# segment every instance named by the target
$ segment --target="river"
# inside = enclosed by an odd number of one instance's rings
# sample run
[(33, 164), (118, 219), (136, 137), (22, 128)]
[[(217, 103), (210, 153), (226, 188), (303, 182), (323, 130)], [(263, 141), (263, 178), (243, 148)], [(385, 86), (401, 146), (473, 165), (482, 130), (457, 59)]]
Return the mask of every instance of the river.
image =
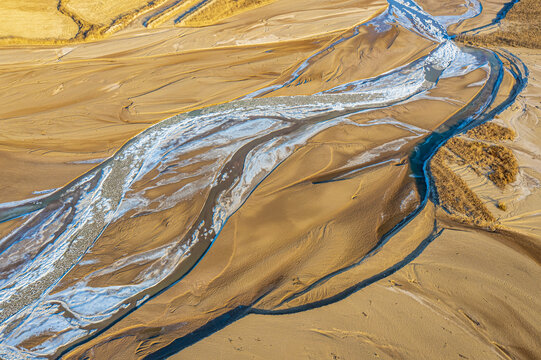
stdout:
[[(459, 78), (482, 68), (488, 73), (477, 95), (428, 135), (423, 130), (406, 123), (397, 124), (412, 133), (415, 145), (408, 162), (419, 196), (418, 205), (381, 236), (369, 252), (351, 264), (327, 274), (286, 299), (284, 303), (303, 295), (336, 275), (358, 266), (384, 248), (388, 241), (419, 214), (433, 195), (428, 164), (435, 151), (451, 137), (492, 118), (511, 103), (524, 86), (526, 74), (519, 60), (508, 54), (456, 45), (447, 33), (447, 26), (477, 15), (482, 9), (477, 1), (468, 1), (466, 12), (460, 16), (431, 16), (412, 0), (389, 0), (387, 9), (371, 20), (360, 25), (304, 60), (285, 79), (247, 95), (242, 99), (174, 116), (150, 127), (130, 140), (111, 157), (60, 189), (28, 200), (0, 204), (0, 222), (21, 221), (20, 225), (0, 240), (0, 255), (4, 263), (0, 280), (0, 357), (28, 359), (56, 356), (90, 339), (181, 280), (208, 252), (229, 220), (269, 176), (311, 138), (338, 125), (351, 124), (351, 116), (404, 104), (423, 97), (444, 79)], [(396, 25), (434, 43), (432, 51), (412, 62), (372, 78), (351, 81), (311, 95), (272, 96), (280, 90), (293, 85), (337, 47), (364, 34), (363, 29), (383, 34)], [(194, 198), (204, 196), (193, 216), (178, 228), (183, 229), (141, 253), (124, 255), (105, 266), (101, 266), (61, 288), (56, 288), (67, 273), (92, 264), (84, 258), (111, 225), (142, 216), (156, 216)], [(249, 313), (280, 314), (302, 311), (335, 302), (391, 274), (410, 262), (440, 233), (435, 225), (433, 230), (412, 252), (404, 253), (401, 261), (330, 296), (310, 303), (271, 310), (244, 305), (216, 318), (202, 328), (179, 339), (148, 358), (161, 358), (176, 352), (212, 332)], [(137, 266), (137, 274), (111, 286), (92, 286), (93, 279)], [(388, 160), (360, 162), (336, 172), (324, 182), (337, 181), (368, 167), (378, 166)], [(505, 71), (514, 75), (515, 83), (505, 101), (494, 103)], [(393, 119), (381, 118), (359, 126), (370, 127), (397, 123)], [(27, 348), (24, 344), (38, 338), (42, 339), (37, 346)]]

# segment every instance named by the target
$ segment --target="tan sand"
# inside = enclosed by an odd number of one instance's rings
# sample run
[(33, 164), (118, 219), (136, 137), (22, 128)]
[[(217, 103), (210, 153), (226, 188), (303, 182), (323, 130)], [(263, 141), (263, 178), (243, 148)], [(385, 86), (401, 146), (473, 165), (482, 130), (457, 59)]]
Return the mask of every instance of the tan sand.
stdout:
[[(504, 140), (518, 158), (521, 168), (518, 180), (503, 190), (471, 171), (455, 170), (490, 210), (504, 229), (495, 233), (458, 225), (454, 221), (442, 220), (443, 233), (416, 259), (397, 273), (362, 290), (339, 302), (320, 308), (290, 315), (249, 315), (179, 353), (171, 358), (267, 359), (270, 354), (286, 358), (326, 358), (343, 359), (356, 358), (409, 359), (432, 358), (485, 359), (537, 359), (541, 346), (539, 331), (541, 301), (539, 284), (541, 252), (539, 181), (541, 177), (541, 168), (537, 154), (541, 151), (536, 135), (540, 129), (538, 102), (540, 69), (534, 65), (539, 59), (538, 52), (512, 49), (531, 69), (530, 83), (515, 105), (498, 117), (497, 123), (512, 127), (517, 136), (516, 141)], [(410, 240), (420, 231), (414, 227), (408, 227), (400, 234)], [(505, 200), (509, 208), (505, 213), (494, 206), (498, 199)], [(127, 344), (127, 339), (118, 339), (118, 347)], [(505, 140), (509, 132), (502, 131)]]
[[(539, 107), (540, 85), (539, 50), (510, 49), (522, 59), (530, 69), (529, 84), (516, 103), (497, 118), (495, 122), (469, 133), (469, 137), (511, 149), (519, 164), (518, 178), (502, 189), (467, 164), (453, 166), (452, 170), (482, 204), (500, 228), (496, 233), (469, 227), (460, 227), (439, 211), (445, 231), (416, 260), (392, 276), (358, 292), (343, 301), (318, 309), (296, 314), (279, 316), (249, 315), (183, 351), (172, 358), (213, 357), (226, 359), (265, 358), (271, 353), (294, 358), (397, 358), (536, 359), (541, 348), (539, 323), (541, 315), (539, 311), (541, 290), (539, 286), (541, 245), (541, 214), (539, 193), (541, 174), (539, 135)], [(505, 210), (497, 206), (505, 202)]]
[[(66, 358), (85, 356), (106, 357), (114, 348), (119, 357), (129, 357), (135, 350), (140, 357), (150, 354), (176, 338), (196, 329), (208, 321), (240, 305), (249, 305), (260, 297), (255, 306), (260, 309), (279, 309), (293, 307), (325, 298), (381, 271), (398, 261), (433, 230), (434, 209), (429, 207), (410, 227), (406, 233), (416, 235), (392, 238), (394, 246), (388, 247), (365, 265), (334, 277), (299, 296), (297, 294), (323, 276), (353, 263), (369, 251), (383, 234), (388, 231), (419, 202), (407, 164), (403, 163), (416, 141), (424, 136), (424, 130), (435, 129), (457, 110), (457, 105), (435, 100), (419, 100), (400, 106), (350, 117), (360, 124), (391, 116), (398, 121), (424, 127), (418, 135), (392, 124), (358, 128), (351, 125), (337, 126), (316, 136), (289, 158), (261, 184), (239, 211), (232, 217), (207, 255), (186, 278), (117, 323), (103, 334), (69, 353)], [(445, 96), (447, 91), (460, 94), (459, 103), (465, 103), (478, 92), (478, 87), (467, 87), (486, 76), (482, 70), (466, 75), (461, 81), (443, 79), (440, 87), (429, 94), (435, 97)], [(95, 245), (96, 255), (112, 252), (114, 246), (123, 249), (131, 243), (135, 234), (123, 232), (132, 226), (119, 224), (107, 230), (102, 241)], [(340, 169), (352, 170), (346, 166), (347, 160), (372, 153), (376, 156), (353, 175), (339, 182), (319, 182), (340, 174)], [(68, 278), (76, 279), (90, 269), (82, 269), (67, 276), (59, 289), (69, 285)], [(395, 150), (392, 142), (409, 139), (405, 145)], [(419, 119), (430, 108), (432, 117)], [(153, 228), (152, 217), (147, 217), (147, 228)], [(212, 354), (202, 354), (203, 359)], [(113, 242), (105, 239), (119, 239)]]
[[(541, 307), (539, 296), (532, 295), (532, 289), (539, 288), (538, 279), (541, 274), (538, 263), (511, 249), (505, 243), (505, 237), (498, 243), (492, 234), (450, 227), (413, 262), (397, 273), (337, 303), (321, 308), (291, 315), (249, 315), (172, 357), (172, 359), (198, 358), (211, 359), (266, 359), (274, 357), (284, 358), (341, 359), (432, 359), (535, 359), (541, 346), (538, 335), (540, 316), (534, 309)], [(128, 340), (119, 338), (116, 342), (118, 348), (124, 347)]]
[[(326, 130), (311, 138), (264, 180), (239, 211), (233, 215), (206, 256), (187, 276), (89, 341), (69, 351), (63, 358), (120, 359), (143, 358), (239, 306), (251, 306), (261, 312), (283, 311), (329, 298), (377, 275), (404, 259), (436, 231), (442, 233), (416, 258), (400, 270), (330, 305), (286, 315), (250, 314), (173, 355), (173, 359), (370, 358), (397, 359), (535, 359), (541, 350), (541, 287), (541, 182), (540, 139), (541, 56), (538, 50), (512, 49), (531, 70), (529, 85), (515, 103), (490, 124), (450, 141), (431, 164), (440, 202), (430, 203), (378, 252), (358, 263), (392, 227), (418, 206), (420, 198), (407, 160), (412, 148), (476, 96), (487, 74), (480, 69), (458, 78), (443, 79), (427, 95), (396, 106), (347, 116), (350, 121)], [(141, 29), (143, 1), (108, 2), (97, 11), (97, 3), (69, 0), (65, 7), (96, 29), (101, 41), (79, 43), (77, 28), (61, 14), (33, 10), (42, 22), (54, 15), (61, 24), (39, 39), (33, 31), (9, 25), (9, 36), (34, 39), (76, 40), (68, 45), (39, 47), (25, 46), (0, 48), (0, 84), (3, 94), (0, 109), (0, 195), (3, 203), (37, 196), (32, 192), (58, 188), (116, 151), (127, 140), (150, 125), (174, 114), (232, 100), (288, 78), (298, 63), (333, 41), (351, 34), (354, 26), (385, 10), (385, 2), (377, 0), (355, 1), (278, 0), (246, 12), (233, 10), (209, 20), (202, 9), (192, 25), (214, 25), (201, 28), (173, 27), (173, 20), (189, 6), (183, 3), (166, 11), (167, 2), (158, 2), (148, 13), (152, 30)], [(110, 225), (83, 258), (51, 291), (57, 293), (87, 275), (91, 286), (125, 284), (135, 280), (140, 270), (135, 266), (90, 277), (97, 270), (112, 266), (128, 254), (139, 254), (166, 244), (186, 232), (185, 225), (195, 220), (207, 194), (198, 193), (166, 211), (123, 219)], [(294, 83), (266, 96), (311, 94), (351, 80), (372, 77), (421, 57), (435, 46), (398, 27), (381, 37), (368, 30), (319, 57), (317, 63)], [(505, 1), (486, 0), (483, 14), (450, 30), (458, 32), (489, 23)], [(461, 14), (460, 1), (446, 2), (428, 0), (419, 2), (433, 14)], [(494, 106), (504, 101), (514, 82), (507, 72)], [(147, 192), (150, 199), (175, 192), (179, 184)], [(0, 224), (2, 236), (21, 224), (21, 219)], [(151, 176), (134, 185), (136, 191), (155, 184)], [(35, 337), (23, 345), (29, 348), (42, 344), (47, 337)], [(115, 35), (106, 34), (116, 19), (122, 19)], [(1, 265), (0, 274), (8, 274), (10, 265)], [(197, 155), (187, 151), (178, 161)], [(397, 122), (371, 122), (391, 118)]]
[[(353, 205), (354, 216), (329, 210), (330, 219), (318, 218), (312, 202), (299, 200), (297, 193), (313, 199), (309, 192), (315, 178), (324, 178), (330, 166), (336, 167), (337, 145), (325, 156), (325, 147), (309, 148), (297, 154), (261, 187), (226, 228), (221, 238), (234, 240), (218, 242), (193, 272), (177, 285), (145, 305), (96, 339), (70, 353), (67, 358), (83, 355), (96, 357), (109, 356), (113, 348), (126, 356), (134, 352), (143, 356), (190, 332), (220, 314), (265, 295), (255, 306), (259, 309), (282, 309), (324, 298), (391, 265), (429, 234), (436, 218), (443, 232), (417, 259), (396, 273), (336, 303), (324, 307), (289, 315), (248, 315), (180, 352), (172, 358), (215, 358), (232, 359), (281, 357), (286, 358), (397, 358), (534, 359), (541, 346), (539, 339), (540, 308), (539, 285), (540, 268), (539, 185), (541, 170), (537, 155), (540, 151), (537, 139), (539, 86), (535, 80), (540, 76), (535, 52), (512, 50), (531, 67), (530, 83), (515, 105), (497, 118), (502, 127), (487, 125), (468, 134), (468, 141), (511, 149), (520, 164), (516, 180), (511, 178), (498, 186), (490, 180), (489, 173), (473, 171), (468, 163), (452, 165), (449, 170), (479, 202), (499, 230), (492, 232), (469, 226), (463, 226), (448, 217), (442, 209), (429, 206), (376, 256), (364, 264), (332, 278), (314, 290), (291, 299), (292, 295), (319, 277), (314, 274), (327, 267), (327, 272), (347, 263), (350, 254), (362, 255), (364, 240), (387, 226), (370, 218), (373, 212), (388, 214), (369, 194), (375, 194), (377, 179), (386, 179), (385, 187), (393, 191), (389, 196), (404, 199), (404, 195), (392, 195), (396, 189), (407, 189), (408, 183), (390, 167), (359, 173), (352, 184), (347, 181), (329, 198), (321, 197), (326, 208), (340, 204), (342, 194), (351, 194), (351, 200), (361, 200), (367, 210)], [(302, 222), (326, 223), (300, 235), (291, 226)], [(298, 179), (287, 185), (285, 172), (291, 162)], [(321, 134), (318, 144), (338, 142), (332, 134)], [(407, 105), (409, 115), (419, 124), (414, 103)], [(389, 110), (405, 122), (403, 109), (398, 107)], [(511, 84), (504, 82), (499, 98), (505, 97)], [(443, 82), (432, 94), (442, 96), (446, 88)], [(315, 168), (304, 176), (303, 171), (309, 164)], [(506, 203), (506, 211), (496, 208), (501, 201)], [(429, 104), (420, 101), (419, 114)], [(150, 323), (149, 314), (162, 314)], [(342, 249), (348, 236), (352, 245)], [(276, 226), (267, 230), (263, 225), (267, 222)], [(430, 113), (444, 107), (440, 103)], [(393, 214), (383, 215), (392, 221)], [(366, 134), (373, 140), (376, 133)], [(390, 178), (399, 187), (391, 186)], [(363, 242), (354, 241), (361, 235)]]
[[(153, 123), (183, 111), (223, 102), (242, 96), (268, 84), (294, 64), (315, 51), (350, 27), (369, 17), (383, 6), (384, 2), (370, 2), (366, 8), (352, 6), (352, 0), (328, 5), (310, 15), (303, 11), (302, 18), (294, 23), (295, 32), (286, 31), (291, 20), (276, 20), (270, 15), (268, 28), (275, 35), (269, 38), (261, 21), (265, 13), (224, 24), (221, 29), (155, 31), (149, 34), (140, 32), (121, 34), (105, 41), (55, 48), (10, 48), (0, 51), (1, 86), (4, 95), (1, 100), (0, 166), (4, 169), (0, 184), (0, 191), (3, 201), (21, 200), (32, 196), (32, 192), (58, 188), (95, 165), (85, 162), (107, 158), (127, 140)], [(336, 17), (335, 27), (324, 27), (331, 33), (320, 33), (320, 21), (330, 22)], [(279, 2), (272, 5), (277, 18), (286, 11), (286, 7)], [(314, 79), (312, 88), (323, 90), (330, 86)], [(294, 10), (288, 4), (290, 12), (299, 11), (311, 1), (307, 1)], [(409, 62), (412, 56), (408, 55), (395, 61)], [(236, 36), (237, 31), (252, 27), (240, 37)], [(31, 59), (36, 58), (40, 66), (37, 72)]]

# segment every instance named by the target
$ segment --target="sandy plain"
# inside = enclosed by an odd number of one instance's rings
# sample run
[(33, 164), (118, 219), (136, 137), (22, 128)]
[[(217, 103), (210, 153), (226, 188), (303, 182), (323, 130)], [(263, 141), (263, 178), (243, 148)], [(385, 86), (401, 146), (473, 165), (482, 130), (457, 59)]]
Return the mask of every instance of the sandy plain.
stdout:
[[(530, 71), (528, 85), (513, 105), (492, 121), (515, 133), (514, 140), (493, 138), (487, 142), (508, 147), (516, 157), (519, 167), (516, 180), (503, 188), (496, 186), (486, 175), (473, 172), (471, 164), (453, 164), (452, 171), (460, 177), (489, 210), (498, 229), (488, 231), (449, 220), (449, 214), (438, 209), (435, 216), (442, 218), (443, 233), (419, 257), (396, 273), (334, 304), (297, 314), (281, 315), (250, 315), (177, 354), (174, 358), (189, 358), (201, 354), (222, 359), (245, 358), (263, 358), (270, 352), (293, 358), (323, 358), (346, 359), (352, 358), (417, 359), (431, 358), (498, 359), (537, 359), (541, 351), (540, 328), (541, 289), (539, 285), (541, 250), (540, 186), (541, 173), (539, 133), (541, 74), (539, 49), (505, 48), (521, 58)], [(491, 30), (502, 33), (487, 39), (506, 37), (505, 31), (510, 25), (504, 21), (501, 27)], [(413, 237), (419, 229), (412, 228), (407, 236)], [(535, 2), (525, 2), (522, 8), (535, 6)], [(524, 39), (525, 44), (531, 44), (530, 39)]]
[[(360, 5), (354, 1), (324, 4), (320, 10), (309, 15), (302, 9), (316, 6), (309, 0), (297, 3), (297, 10), (281, 2), (266, 6), (264, 12), (252, 11), (253, 17), (238, 17), (217, 27), (197, 29), (189, 28), (169, 28), (151, 31), (138, 29), (125, 31), (102, 41), (75, 44), (61, 47), (3, 48), (0, 58), (3, 93), (1, 118), (3, 130), (0, 145), (2, 152), (0, 165), (4, 170), (0, 186), (5, 202), (30, 198), (33, 192), (57, 188), (94, 166), (93, 162), (108, 157), (125, 142), (151, 124), (178, 113), (234, 99), (266, 85), (290, 67), (354, 25), (371, 16), (386, 5), (382, 0)], [(302, 13), (291, 25), (288, 20), (295, 11)], [(406, 62), (420, 55), (413, 53), (398, 61)]]
[[(357, 267), (356, 262), (370, 251), (381, 237), (417, 206), (420, 198), (406, 161), (414, 146), (477, 95), (486, 73), (480, 69), (458, 78), (444, 79), (427, 96), (393, 107), (350, 116), (351, 123), (335, 126), (312, 137), (267, 178), (226, 225), (215, 245), (185, 278), (87, 342), (63, 354), (63, 358), (151, 358), (164, 348), (175, 358), (260, 359), (275, 358), (404, 358), (535, 359), (540, 353), (541, 291), (538, 280), (541, 275), (541, 182), (539, 107), (541, 70), (539, 50), (508, 48), (529, 67), (529, 84), (514, 104), (493, 121), (515, 131), (514, 140), (482, 140), (511, 149), (519, 164), (515, 180), (502, 189), (464, 162), (449, 163), (450, 170), (462, 179), (494, 217), (490, 226), (459, 220), (444, 205), (431, 203), (378, 253)], [(385, 1), (342, 1), (322, 2), (306, 0), (293, 3), (280, 0), (201, 28), (173, 27), (174, 13), (152, 30), (142, 29), (139, 16), (111, 36), (100, 30), (99, 38), (77, 38), (77, 30), (62, 18), (62, 35), (52, 33), (46, 37), (66, 40), (66, 45), (44, 46), (11, 45), (0, 49), (0, 74), (2, 81), (0, 155), (2, 203), (36, 196), (35, 192), (58, 188), (112, 154), (131, 137), (154, 123), (177, 113), (235, 99), (263, 87), (282, 82), (303, 59), (385, 9)], [(423, 56), (436, 45), (397, 27), (381, 37), (369, 32), (337, 47), (334, 52), (316, 63), (293, 84), (265, 96), (309, 94), (331, 88), (347, 80), (372, 77)], [(156, 216), (133, 217), (111, 225), (83, 258), (85, 265), (75, 266), (54, 289), (59, 292), (87, 275), (94, 285), (127, 283), (138, 276), (135, 267), (93, 278), (96, 269), (108, 267), (126, 254), (140, 253), (163, 244), (183, 231), (184, 224), (195, 217), (204, 196), (200, 194)], [(279, 312), (325, 299), (381, 272), (401, 259), (435, 230), (441, 234), (415, 259), (395, 273), (326, 306), (289, 314)], [(80, 0), (67, 3), (85, 21), (109, 28), (118, 14), (132, 13), (145, 4), (121, 2), (104, 17)], [(219, 325), (204, 338), (191, 341), (189, 335), (212, 321), (246, 306), (259, 311)], [(490, 23), (504, 2), (483, 2), (483, 15), (450, 30), (459, 32)], [(434, 14), (449, 14), (450, 4), (423, 0), (420, 4)], [(413, 128), (369, 122), (390, 117)], [(507, 72), (499, 96), (503, 98), (511, 88), (512, 78)], [(350, 165), (349, 159), (373, 155), (361, 168)], [(21, 224), (16, 221), (0, 224), (2, 235)], [(36, 338), (22, 345), (31, 349), (45, 339)], [(34, 40), (34, 33), (6, 33)], [(327, 181), (354, 171), (341, 181)], [(391, 147), (402, 139), (408, 139), (402, 147)], [(184, 337), (184, 346), (169, 346)], [(452, 96), (455, 102), (437, 100)], [(320, 278), (337, 273), (323, 282)]]

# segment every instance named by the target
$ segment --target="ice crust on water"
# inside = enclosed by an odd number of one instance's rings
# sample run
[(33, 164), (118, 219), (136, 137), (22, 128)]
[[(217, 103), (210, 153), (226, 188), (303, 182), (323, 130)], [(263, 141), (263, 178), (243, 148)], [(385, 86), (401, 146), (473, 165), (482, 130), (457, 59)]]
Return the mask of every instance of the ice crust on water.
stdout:
[[(173, 117), (151, 127), (133, 139), (101, 167), (80, 178), (61, 196), (66, 206), (50, 207), (50, 215), (36, 226), (30, 226), (30, 220), (43, 214), (44, 209), (35, 213), (25, 222), (26, 232), (19, 234), (21, 239), (0, 255), (25, 257), (25, 245), (35, 242), (48, 245), (0, 283), (0, 303), (6, 303), (29, 284), (43, 280), (47, 274), (53, 274), (56, 266), (65, 256), (74, 244), (87, 242), (85, 249), (95, 240), (85, 238), (85, 230), (92, 228), (96, 238), (109, 223), (120, 220), (130, 212), (136, 214), (156, 205), (154, 211), (165, 211), (200, 190), (224, 181), (235, 175), (226, 172), (218, 176), (220, 170), (231, 154), (247, 143), (272, 131), (286, 128), (309, 117), (334, 111), (387, 105), (408, 99), (433, 87), (435, 83), (426, 79), (431, 70), (443, 71), (441, 77), (460, 76), (487, 65), (485, 59), (463, 51), (447, 38), (446, 26), (479, 13), (478, 1), (470, 0), (466, 14), (452, 17), (432, 17), (412, 0), (389, 0), (389, 7), (383, 14), (367, 23), (378, 31), (384, 31), (397, 24), (439, 43), (435, 50), (423, 58), (374, 78), (356, 81), (310, 96), (240, 101)], [(202, 233), (216, 235), (228, 219), (242, 204), (260, 181), (311, 137), (325, 129), (350, 120), (343, 116), (326, 121), (304, 124), (296, 131), (260, 144), (247, 154), (243, 170), (231, 187), (220, 194), (214, 207), (212, 224), (201, 223), (193, 238), (186, 242), (176, 242), (124, 258), (106, 268), (91, 273), (65, 290), (52, 294), (54, 282), (50, 283), (42, 295), (0, 324), (0, 356), (12, 359), (38, 358), (52, 354), (60, 347), (91, 333), (86, 327), (109, 318), (133, 301), (139, 305), (149, 296), (141, 297), (144, 290), (162, 281), (186, 257)], [(209, 146), (214, 149), (175, 164), (180, 167), (195, 162), (210, 162), (192, 173), (179, 173), (169, 179), (155, 178), (155, 187), (182, 180), (201, 176), (200, 180), (191, 182), (167, 197), (148, 199), (144, 191), (132, 191), (134, 184), (155, 169), (160, 174), (168, 171), (178, 155)], [(96, 288), (88, 285), (92, 278), (142, 262), (154, 263), (139, 273), (134, 282), (128, 285)], [(351, 164), (362, 164), (382, 152), (397, 151), (408, 139), (400, 139), (350, 160)], [(259, 90), (247, 98), (272, 91), (293, 82), (310, 64), (310, 57), (297, 68), (285, 83)], [(49, 331), (57, 334), (32, 350), (20, 347), (24, 341)], [(412, 139), (422, 135), (425, 131), (387, 118), (363, 126), (377, 126), (385, 123), (405, 128), (412, 132)], [(72, 211), (70, 223), (61, 233), (56, 233), (67, 221), (68, 208)], [(0, 204), (0, 209), (18, 204)], [(43, 200), (50, 196), (46, 194), (35, 199)], [(334, 46), (347, 39), (338, 39)], [(352, 36), (358, 36), (357, 27)]]

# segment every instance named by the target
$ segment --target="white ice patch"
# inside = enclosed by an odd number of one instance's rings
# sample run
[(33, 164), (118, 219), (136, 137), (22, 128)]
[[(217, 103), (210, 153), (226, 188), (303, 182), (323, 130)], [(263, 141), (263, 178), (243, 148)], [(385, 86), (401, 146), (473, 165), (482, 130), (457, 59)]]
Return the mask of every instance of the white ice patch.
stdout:
[[(476, 12), (475, 0), (469, 0), (467, 13), (458, 17), (432, 17), (412, 0), (389, 0), (389, 10), (366, 24), (382, 31), (398, 24), (440, 44), (428, 55), (414, 62), (373, 78), (350, 82), (315, 95), (238, 101), (176, 116), (150, 127), (127, 143), (112, 157), (65, 188), (24, 201), (0, 204), (0, 211), (58, 197), (59, 201), (33, 214), (21, 226), (20, 239), (0, 254), (0, 261), (21, 262), (8, 277), (0, 282), (0, 303), (7, 303), (26, 287), (41, 281), (49, 286), (41, 296), (0, 324), (0, 356), (12, 359), (38, 358), (52, 354), (59, 348), (91, 333), (86, 327), (109, 319), (131, 303), (140, 304), (149, 297), (143, 295), (145, 290), (160, 283), (177, 268), (200, 237), (218, 234), (228, 218), (240, 207), (257, 185), (283, 161), (310, 138), (327, 128), (343, 123), (353, 123), (344, 116), (316, 122), (306, 120), (317, 115), (324, 116), (337, 111), (357, 111), (392, 105), (433, 88), (439, 77), (461, 76), (486, 65), (486, 60), (462, 51), (448, 39), (445, 27)], [(68, 288), (52, 294), (56, 282), (63, 274), (51, 281), (49, 277), (72, 249), (82, 244), (91, 244), (107, 226), (129, 214), (140, 215), (147, 211), (161, 211), (169, 209), (204, 189), (227, 180), (234, 180), (232, 186), (221, 193), (213, 207), (212, 224), (201, 223), (199, 229), (188, 242), (177, 241), (139, 254), (133, 254), (88, 275)], [(358, 166), (401, 150), (407, 143), (425, 134), (426, 130), (387, 118), (356, 125), (361, 126), (393, 125), (409, 131), (411, 135), (380, 146), (351, 159), (347, 166)], [(241, 174), (220, 173), (225, 163), (244, 145), (273, 131), (286, 128), (300, 123), (298, 130), (265, 141), (248, 152)], [(90, 280), (136, 265), (147, 264), (130, 283), (115, 286), (93, 287)], [(275, 90), (293, 82), (310, 66), (313, 56), (302, 63), (285, 83), (273, 85), (254, 93), (251, 97)], [(171, 194), (148, 198), (146, 191), (181, 182), (186, 182)], [(45, 335), (48, 339), (35, 348), (26, 350), (22, 344), (33, 338)], [(138, 190), (137, 181), (149, 179), (154, 183)], [(314, 56), (345, 40), (340, 39)], [(86, 247), (75, 261), (81, 260)], [(182, 158), (192, 152), (199, 155)], [(79, 265), (90, 265), (88, 259)], [(176, 171), (185, 167), (193, 170)], [(358, 36), (358, 27), (352, 36)], [(38, 225), (31, 221), (41, 219)]]

